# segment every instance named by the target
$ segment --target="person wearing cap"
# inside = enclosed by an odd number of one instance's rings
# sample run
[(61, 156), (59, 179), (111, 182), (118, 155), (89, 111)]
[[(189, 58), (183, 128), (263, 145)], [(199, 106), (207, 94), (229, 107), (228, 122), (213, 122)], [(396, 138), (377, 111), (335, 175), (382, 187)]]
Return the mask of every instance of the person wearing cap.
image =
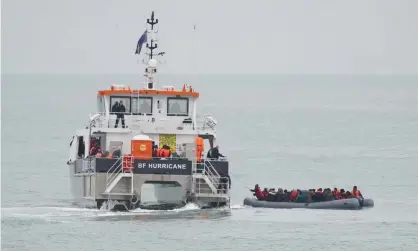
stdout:
[(219, 159), (219, 157), (224, 157), (219, 151), (219, 145), (216, 145), (215, 147), (209, 150), (207, 154), (207, 158), (212, 159)]

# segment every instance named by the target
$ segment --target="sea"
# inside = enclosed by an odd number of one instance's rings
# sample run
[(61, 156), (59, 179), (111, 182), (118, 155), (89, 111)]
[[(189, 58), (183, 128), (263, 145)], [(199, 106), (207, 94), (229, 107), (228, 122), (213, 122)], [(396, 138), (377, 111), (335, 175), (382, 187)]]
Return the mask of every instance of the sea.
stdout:
[[(86, 126), (90, 113), (96, 110), (97, 89), (108, 89), (111, 84), (126, 84), (133, 88), (142, 87), (143, 76), (139, 75), (1, 75), (1, 251), (90, 250), (237, 250), (418, 250), (418, 76), (410, 75), (190, 75), (162, 75), (157, 82), (158, 86), (191, 84), (201, 95), (198, 106), (199, 114), (212, 114), (218, 122), (217, 131), (220, 150), (230, 161), (232, 184), (230, 209), (201, 210), (195, 205), (189, 204), (179, 210), (163, 211), (136, 210), (128, 213), (116, 212), (81, 207), (74, 204), (70, 194), (67, 162), (70, 142), (76, 130)], [(373, 208), (355, 211), (251, 208), (243, 205), (244, 198), (253, 196), (249, 190), (257, 183), (264, 188), (339, 188), (350, 189), (356, 184), (365, 197), (372, 198), (375, 204)]]

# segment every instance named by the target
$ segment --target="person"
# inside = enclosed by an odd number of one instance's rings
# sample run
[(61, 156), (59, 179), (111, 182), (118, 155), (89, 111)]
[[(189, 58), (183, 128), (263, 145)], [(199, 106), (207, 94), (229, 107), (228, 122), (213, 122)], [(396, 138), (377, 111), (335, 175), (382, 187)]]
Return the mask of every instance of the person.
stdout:
[(353, 189), (351, 193), (353, 196), (354, 197), (359, 198), (363, 198), (363, 197), (361, 193), (357, 188), (357, 186), (353, 186)]
[(338, 200), (344, 199), (348, 198), (347, 197), (346, 193), (344, 189), (340, 189), (339, 195), (337, 197)]
[(171, 151), (169, 146), (165, 145), (163, 145), (163, 147), (161, 149), (157, 150), (156, 155), (156, 157), (163, 158), (169, 158), (171, 155)]
[(289, 200), (293, 202), (296, 201), (297, 198), (299, 194), (297, 190), (293, 189), (290, 193), (289, 198)]
[(212, 159), (219, 159), (219, 157), (226, 157), (220, 153), (219, 150), (219, 145), (216, 145), (215, 147), (209, 150), (207, 154), (207, 158)]
[(259, 186), (260, 185), (256, 184), (254, 189), (250, 189), (251, 192), (254, 192), (254, 194), (252, 195), (257, 196), (255, 197), (259, 200), (264, 200), (265, 197), (263, 192)]
[(98, 154), (102, 154), (102, 151), (98, 143), (96, 142), (92, 148), (90, 149), (89, 154), (90, 156), (94, 156)]
[(154, 158), (157, 157), (158, 147), (159, 146), (154, 144), (156, 143), (153, 142), (153, 146), (152, 155)]
[(111, 114), (117, 114), (119, 105), (119, 103), (117, 100), (114, 105), (113, 105), (111, 110)]
[(283, 202), (284, 200), (284, 193), (282, 188), (278, 188), (278, 189), (275, 195), (275, 201), (278, 202)]
[[(125, 128), (125, 123), (124, 114), (126, 111), (126, 109), (124, 105), (122, 99), (116, 107), (115, 108), (116, 103), (114, 106), (117, 113), (117, 117), (115, 125), (115, 129), (116, 128), (118, 127), (119, 119), (120, 119), (122, 124), (122, 128)], [(113, 108), (112, 106), (112, 110), (113, 112)]]
[(336, 200), (340, 192), (339, 191), (335, 186), (334, 189), (332, 193), (333, 196)]

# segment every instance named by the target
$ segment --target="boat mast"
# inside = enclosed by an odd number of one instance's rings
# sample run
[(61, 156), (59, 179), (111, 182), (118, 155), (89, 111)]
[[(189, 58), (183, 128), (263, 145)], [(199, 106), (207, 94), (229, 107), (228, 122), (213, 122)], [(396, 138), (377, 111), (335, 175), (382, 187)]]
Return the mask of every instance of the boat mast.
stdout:
[(146, 89), (155, 89), (154, 85), (154, 81), (153, 74), (158, 72), (157, 71), (157, 60), (152, 57), (161, 55), (165, 54), (163, 53), (154, 54), (153, 51), (157, 48), (158, 48), (157, 40), (155, 39), (155, 35), (158, 31), (154, 30), (154, 26), (158, 23), (158, 19), (154, 19), (154, 11), (152, 11), (151, 18), (147, 18), (147, 24), (149, 24), (151, 29), (147, 29), (147, 31), (151, 36), (150, 43), (147, 42), (146, 47), (149, 51), (145, 54), (149, 56), (146, 69), (145, 68), (146, 84)]

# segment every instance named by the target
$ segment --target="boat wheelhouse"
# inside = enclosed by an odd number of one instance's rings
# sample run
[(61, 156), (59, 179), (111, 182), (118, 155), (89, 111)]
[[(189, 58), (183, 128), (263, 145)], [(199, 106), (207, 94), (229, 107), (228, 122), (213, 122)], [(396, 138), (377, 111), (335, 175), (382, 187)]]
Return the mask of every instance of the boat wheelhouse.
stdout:
[(220, 207), (229, 206), (229, 191), (230, 187), (229, 164), (226, 158), (205, 158), (207, 151), (213, 149), (216, 144), (216, 128), (217, 122), (210, 114), (200, 117), (197, 112), (197, 103), (200, 94), (193, 88), (185, 85), (178, 89), (173, 86), (158, 87), (153, 78), (157, 71), (157, 57), (165, 54), (152, 52), (158, 47), (153, 36), (155, 35), (154, 26), (158, 23), (153, 11), (151, 18), (146, 21), (152, 27), (143, 33), (138, 42), (136, 54), (140, 53), (143, 45), (146, 44), (148, 58), (145, 69), (145, 80), (141, 89), (133, 89), (124, 85), (112, 85), (109, 89), (97, 91), (97, 112), (91, 113), (87, 127), (77, 130), (70, 144), (69, 168), (72, 193), (77, 204), (93, 204), (100, 209), (105, 201), (112, 208), (127, 210), (135, 208), (170, 209), (183, 206), (188, 202), (193, 202), (202, 207)]

